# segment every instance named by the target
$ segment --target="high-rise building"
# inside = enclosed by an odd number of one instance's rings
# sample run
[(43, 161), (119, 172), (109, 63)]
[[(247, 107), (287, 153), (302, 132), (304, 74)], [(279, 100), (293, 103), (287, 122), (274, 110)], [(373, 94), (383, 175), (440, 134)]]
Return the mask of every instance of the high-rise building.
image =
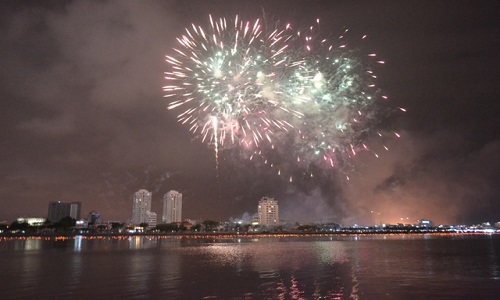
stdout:
[(48, 220), (53, 223), (58, 222), (63, 218), (68, 216), (74, 219), (80, 219), (81, 207), (81, 202), (70, 202), (54, 201), (50, 201), (48, 209)]
[(155, 212), (147, 211), (146, 214), (146, 222), (144, 223), (147, 223), (149, 228), (151, 228), (156, 227), (157, 223), (157, 214)]
[(278, 201), (273, 198), (263, 197), (258, 204), (258, 219), (259, 225), (264, 226), (272, 226), (279, 225), (279, 212)]
[(95, 211), (90, 211), (88, 215), (88, 225), (99, 225), (100, 215), (100, 214)]
[(182, 220), (182, 194), (175, 190), (171, 190), (164, 195), (163, 200), (163, 207), (162, 222), (166, 223), (181, 222)]
[(131, 221), (132, 224), (138, 225), (142, 223), (147, 223), (147, 219), (146, 212), (151, 212), (151, 207), (152, 193), (144, 189), (142, 189), (134, 193), (133, 198), (132, 218)]

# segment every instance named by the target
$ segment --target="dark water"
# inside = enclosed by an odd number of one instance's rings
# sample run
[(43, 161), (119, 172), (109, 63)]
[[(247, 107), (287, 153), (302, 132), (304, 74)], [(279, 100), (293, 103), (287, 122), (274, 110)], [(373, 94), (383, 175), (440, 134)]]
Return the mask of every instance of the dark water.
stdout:
[(500, 236), (407, 236), (296, 237), (245, 239), (188, 239), (145, 237), (107, 238), (81, 238), (62, 240), (26, 239), (0, 240), (0, 299), (266, 299), (500, 299)]

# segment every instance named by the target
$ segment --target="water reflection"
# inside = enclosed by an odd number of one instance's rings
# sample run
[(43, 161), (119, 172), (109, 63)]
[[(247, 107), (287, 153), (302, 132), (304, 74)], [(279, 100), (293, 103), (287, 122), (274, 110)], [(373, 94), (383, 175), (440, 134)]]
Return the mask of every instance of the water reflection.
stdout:
[(340, 241), (324, 242), (314, 242), (313, 247), (316, 251), (315, 255), (320, 259), (321, 263), (328, 264), (342, 263), (348, 261), (348, 256), (346, 250), (346, 243)]
[(42, 240), (39, 238), (24, 238), (20, 239), (16, 239), (14, 244), (13, 246), (15, 251), (29, 251), (40, 250), (42, 245)]
[(81, 251), (82, 243), (82, 236), (80, 235), (76, 236), (75, 235), (74, 244), (74, 251), (79, 252)]
[(237, 268), (241, 268), (243, 262), (253, 254), (246, 251), (244, 251), (241, 244), (211, 244), (205, 249), (210, 258), (209, 261), (217, 265), (229, 265)]
[(500, 262), (499, 257), (500, 253), (500, 249), (496, 248), (495, 247), (495, 241), (490, 235), (490, 238), (488, 244), (488, 255), (489, 261), (488, 263), (491, 279), (498, 280), (500, 280)]
[[(71, 262), (68, 266), (67, 274), (68, 276), (68, 281), (67, 288), (69, 293), (72, 294), (77, 290), (80, 285), (81, 281), (82, 271), (82, 257), (80, 253), (75, 253), (74, 255), (71, 255)], [(76, 239), (75, 240), (75, 246), (74, 250), (77, 252), (81, 251), (81, 237)]]
[[(182, 279), (183, 265), (184, 256), (182, 255), (180, 251), (169, 251), (164, 253), (160, 256), (160, 260), (158, 264), (158, 272), (160, 281), (159, 285), (167, 290), (169, 294), (175, 295), (178, 293), (180, 284)], [(173, 243), (168, 243), (170, 244), (166, 246), (172, 246)]]
[(320, 297), (341, 298), (345, 292), (350, 293), (353, 283), (350, 276), (343, 274), (346, 270), (351, 270), (347, 250), (344, 244), (338, 241), (330, 242), (325, 241), (284, 243), (276, 242), (268, 243), (261, 240), (260, 244), (253, 241), (248, 243), (212, 244), (197, 248), (193, 255), (208, 257), (206, 262), (213, 270), (230, 266), (237, 276), (252, 276), (253, 272), (257, 277), (251, 281), (258, 279), (260, 283), (258, 292), (250, 293), (255, 297), (260, 297), (276, 299), (301, 299), (305, 295), (312, 295), (316, 298)]
[(41, 265), (41, 257), (35, 253), (27, 253), (21, 256), (21, 262), (18, 266), (18, 271), (10, 270), (16, 273), (9, 272), (8, 268), (1, 271), (11, 275), (14, 274), (19, 274), (19, 285), (20, 285), (19, 289), (22, 291), (29, 291), (30, 287), (34, 285), (40, 276), (43, 269)]
[(128, 294), (132, 297), (139, 296), (143, 297), (147, 295), (148, 289), (148, 285), (150, 278), (151, 273), (149, 271), (151, 268), (154, 261), (150, 259), (146, 253), (137, 252), (133, 252), (128, 261), (127, 266), (128, 270), (126, 272), (128, 281), (125, 285), (128, 291)]
[(13, 239), (0, 241), (2, 299), (19, 298), (30, 299), (37, 298), (57, 299), (84, 296), (90, 298), (200, 299), (205, 298), (228, 299), (355, 299), (363, 298), (370, 299), (425, 299), (439, 294), (443, 298), (470, 298), (487, 299), (498, 293), (500, 245), (500, 237), (477, 238), (459, 237), (447, 238), (404, 236), (326, 238), (241, 238), (223, 239), (215, 237), (208, 239), (180, 238), (172, 236), (96, 237), (81, 236), (72, 238), (44, 239)]
[(129, 259), (126, 265), (127, 270), (125, 271), (127, 282), (126, 287), (129, 295), (133, 297), (150, 298), (156, 298), (155, 296), (158, 292), (176, 299), (179, 295), (179, 284), (182, 277), (182, 264), (183, 260), (180, 249), (180, 241), (173, 239), (163, 239), (155, 237), (150, 237), (137, 236), (128, 238), (128, 249), (133, 251), (128, 254)]

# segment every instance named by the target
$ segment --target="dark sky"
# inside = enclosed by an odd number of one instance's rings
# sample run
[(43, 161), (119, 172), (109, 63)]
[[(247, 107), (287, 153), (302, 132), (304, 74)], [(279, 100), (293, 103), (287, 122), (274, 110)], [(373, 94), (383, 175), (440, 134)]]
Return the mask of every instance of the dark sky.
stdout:
[[(49, 200), (82, 201), (83, 216), (96, 209), (105, 220), (127, 220), (131, 214), (131, 194), (142, 187), (153, 191), (153, 209), (160, 214), (162, 195), (172, 188), (184, 194), (183, 218), (227, 220), (256, 212), (257, 201), (263, 196), (274, 196), (279, 200), (282, 217), (294, 221), (332, 220), (347, 225), (354, 223), (396, 222), (402, 218), (411, 220), (428, 218), (438, 223), (472, 223), (484, 221), (500, 222), (500, 103), (500, 23), (500, 1), (106, 1), (0, 1), (0, 96), (0, 220), (11, 221), (20, 216), (46, 216)], [(188, 130), (176, 122), (175, 113), (166, 109), (167, 101), (163, 96), (163, 72), (168, 69), (163, 57), (176, 45), (175, 39), (190, 22), (206, 24), (209, 15), (232, 17), (237, 14), (246, 19), (262, 18), (263, 11), (270, 18), (307, 26), (319, 18), (336, 31), (346, 27), (356, 34), (368, 34), (367, 46), (387, 62), (378, 71), (378, 84), (394, 107), (405, 107), (409, 111), (381, 120), (386, 129), (400, 131), (401, 139), (388, 141), (389, 150), (377, 159), (370, 155), (357, 155), (353, 162), (356, 167), (348, 181), (338, 179), (334, 170), (304, 187), (271, 175), (249, 162), (222, 152), (218, 178), (216, 174), (213, 150), (194, 138)]]

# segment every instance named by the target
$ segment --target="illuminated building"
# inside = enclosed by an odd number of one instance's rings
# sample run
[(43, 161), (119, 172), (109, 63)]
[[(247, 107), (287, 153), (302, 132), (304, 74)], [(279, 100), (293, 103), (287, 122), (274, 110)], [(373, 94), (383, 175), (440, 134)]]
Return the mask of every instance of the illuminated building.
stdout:
[(151, 207), (152, 193), (144, 189), (142, 189), (133, 194), (133, 203), (132, 216), (131, 223), (137, 225), (143, 223), (147, 223), (146, 212), (151, 212)]
[(165, 223), (182, 222), (182, 194), (175, 190), (171, 190), (163, 196), (163, 207), (162, 222)]
[(27, 223), (31, 226), (40, 226), (44, 224), (46, 220), (46, 218), (31, 218), (19, 217), (21, 218), (17, 218), (17, 222), (20, 223)]
[(81, 220), (76, 220), (75, 227), (76, 228), (87, 228), (89, 226), (89, 222), (87, 220), (83, 220), (83, 219)]
[(278, 201), (273, 198), (263, 197), (258, 204), (258, 219), (259, 225), (264, 226), (274, 226), (279, 224), (279, 212)]
[(52, 201), (49, 203), (48, 214), (48, 220), (53, 223), (58, 222), (63, 218), (68, 217), (68, 216), (74, 219), (80, 219), (81, 206), (81, 202), (70, 202)]
[(418, 219), (418, 223), (419, 227), (433, 227), (433, 225), (432, 221), (424, 219), (420, 219), (419, 221)]

